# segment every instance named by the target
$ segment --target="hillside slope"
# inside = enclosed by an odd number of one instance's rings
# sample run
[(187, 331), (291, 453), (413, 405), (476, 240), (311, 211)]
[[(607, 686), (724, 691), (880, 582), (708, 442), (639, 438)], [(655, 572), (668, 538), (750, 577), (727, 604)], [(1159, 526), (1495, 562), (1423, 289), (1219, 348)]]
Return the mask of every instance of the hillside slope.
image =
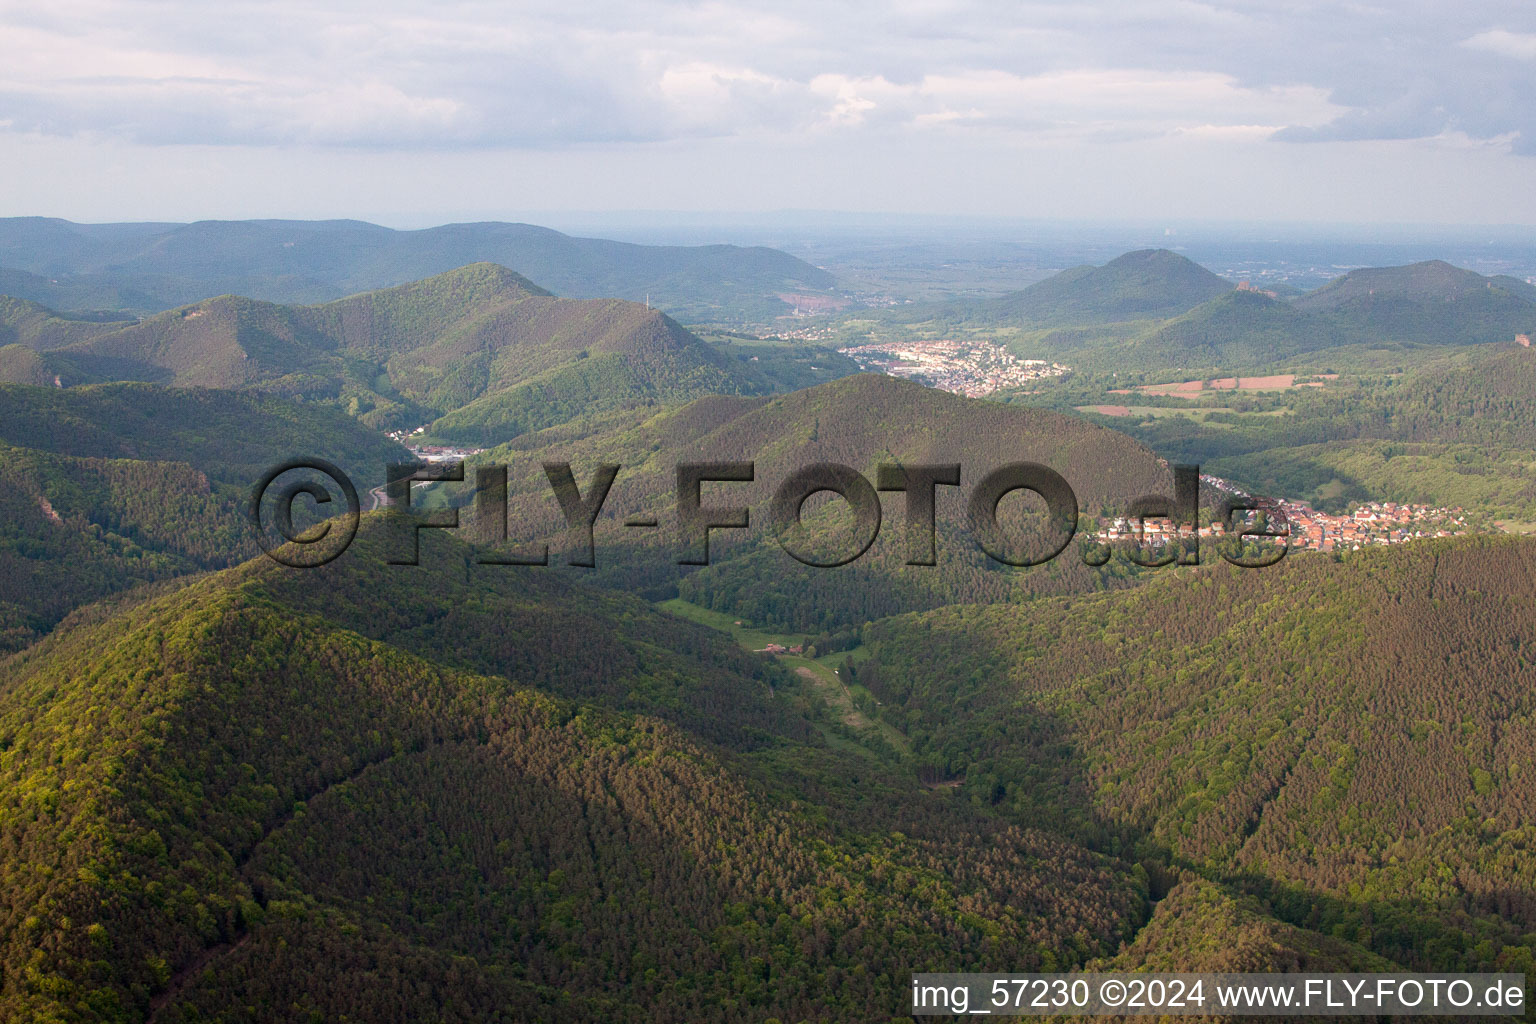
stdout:
[[(252, 564), (59, 636), (5, 665), (0, 688), (0, 1010), (8, 1017), (80, 1021), (288, 1020), (294, 1012), (385, 1022), (448, 1014), (456, 1019), (699, 1020), (721, 1011), (786, 1019), (902, 1012), (912, 961), (976, 969), (999, 958), (1030, 968), (1110, 954), (1144, 915), (1145, 887), (1122, 865), (1037, 831), (988, 825), (960, 808), (894, 830), (900, 816), (834, 823), (802, 800), (768, 793), (734, 758), (652, 718), (620, 716), (529, 691), (525, 671), (499, 678), (454, 671), (286, 604), (269, 564)], [(547, 680), (571, 679), (572, 659), (605, 661), (614, 690), (670, 688), (652, 630), (693, 632), (704, 655), (709, 636), (616, 598), (596, 599), (555, 587), (524, 603), (546, 619), (500, 623), (508, 647), (546, 644), (545, 626), (576, 641), (525, 663)], [(748, 697), (765, 687), (740, 675), (679, 660), (691, 679)], [(739, 703), (713, 709), (725, 734), (739, 728)], [(594, 600), (609, 607), (597, 632), (586, 631)], [(456, 636), (461, 651), (482, 645), (484, 637)]]
[(1149, 369), (1244, 367), (1261, 366), (1347, 343), (1355, 339), (1324, 317), (1309, 316), (1287, 303), (1254, 291), (1231, 291), (1166, 322), (1114, 352), (1126, 361), (1120, 364)]
[(1536, 329), (1536, 287), (1508, 276), (1486, 277), (1437, 260), (1401, 267), (1359, 269), (1315, 290), (1292, 298), (1232, 284), (1165, 249), (1127, 253), (1102, 267), (1076, 267), (1011, 295), (992, 300), (894, 311), (886, 319), (916, 326), (934, 336), (967, 331), (1008, 331), (1016, 354), (1064, 362), (1077, 370), (1106, 375), (1125, 373), (1179, 373), (1218, 377), (1351, 362), (1396, 351), (1402, 360), (1424, 363), (1457, 346), (1509, 342)]
[[(494, 400), (442, 426), (455, 440), (496, 440), (562, 420), (572, 404), (588, 410), (693, 398), (705, 393), (748, 393), (764, 385), (661, 313), (627, 301), (558, 299), (510, 270), (491, 264), (473, 264), (430, 279), (315, 306), (291, 307), (226, 295), (124, 325), (66, 322), (29, 307), (17, 313), (16, 339), (97, 378), (141, 380), (180, 386), (246, 389), (336, 402), (374, 426), (413, 426), (489, 397)], [(539, 400), (557, 394), (561, 380), (584, 376), (590, 383), (568, 406)]]
[(321, 453), (368, 487), (383, 481), (385, 464), (410, 458), (405, 449), (333, 409), (223, 391), (166, 389), (138, 383), (67, 389), (0, 384), (0, 651), (30, 644), (76, 607), (140, 584), (230, 566), (258, 552), (245, 512), (250, 488), (269, 467), (297, 456)]
[(1220, 565), (1166, 576), (1131, 591), (1003, 607), (959, 607), (874, 624), (863, 632), (868, 654), (856, 677), (883, 702), (886, 717), (908, 731), (918, 752), (978, 796), (1079, 835), (1100, 835), (1265, 896), (1285, 920), (1356, 940), (1382, 956), (1416, 969), (1530, 969), (1536, 925), (1536, 875), (1531, 850), (1536, 790), (1525, 781), (1536, 759), (1536, 544), (1528, 539), (1480, 538), (1364, 550), (1345, 559), (1294, 555), (1276, 567), (1245, 572)]
[(1435, 260), (1406, 266), (1356, 270), (1292, 301), (1303, 312), (1325, 315), (1341, 328), (1360, 334), (1366, 340), (1389, 340), (1444, 345), (1510, 341), (1514, 334), (1536, 327), (1536, 287), (1508, 276), (1487, 277)]
[(1328, 360), (1330, 349), (1352, 346), (1371, 348), (1435, 348), (1511, 342), (1515, 335), (1536, 328), (1536, 287), (1510, 277), (1486, 277), (1437, 260), (1403, 267), (1357, 269), (1317, 290), (1289, 299), (1275, 299), (1252, 289), (1229, 292), (1142, 332), (1125, 342), (1098, 341), (1091, 365), (1149, 370), (1218, 371), (1223, 374), (1296, 364), (1303, 355), (1312, 363)]
[(1070, 269), (1022, 290), (982, 304), (977, 315), (990, 321), (1044, 325), (1099, 323), (1172, 317), (1233, 290), (1233, 284), (1178, 254), (1163, 248), (1128, 252), (1100, 267), (1086, 266)]
[(1283, 494), (1326, 504), (1330, 510), (1341, 510), (1346, 502), (1372, 499), (1423, 502), (1495, 513), (1497, 518), (1526, 517), (1536, 506), (1536, 350), (1508, 342), (1471, 347), (1399, 376), (1336, 381), (1323, 388), (1295, 388), (1275, 399), (1275, 415), (1250, 416), (1204, 425), (1179, 416), (1124, 426), (1140, 440), (1174, 457), (1196, 462), (1259, 493)]
[(16, 650), (36, 640), (76, 607), (139, 585), (230, 565), (256, 554), (238, 495), (216, 492), (206, 476), (182, 462), (72, 458), (0, 444), (0, 651)]
[(0, 345), (20, 344), (38, 351), (46, 351), (67, 346), (74, 342), (98, 336), (132, 323), (134, 318), (110, 315), (62, 314), (37, 302), (0, 294)]
[(334, 409), (319, 405), (290, 402), (273, 396), (196, 388), (166, 388), (140, 383), (111, 383), (79, 388), (34, 387), (0, 383), (0, 443), (73, 457), (184, 462), (218, 482), (248, 488), (271, 466), (298, 455), (320, 454), (360, 480), (381, 481), (385, 464), (409, 458), (405, 448)]
[[(633, 412), (526, 435), (473, 460), (509, 466), (511, 540), (548, 540), (556, 562), (569, 541), (540, 464), (547, 461), (569, 462), (583, 488), (595, 464), (623, 465), (596, 526), (596, 582), (664, 597), (678, 593), (710, 608), (805, 631), (865, 621), (904, 610), (964, 600), (1009, 600), (1023, 595), (1089, 589), (1119, 583), (1124, 566), (1089, 569), (1074, 548), (1048, 564), (1020, 570), (987, 561), (968, 528), (965, 497), (985, 475), (1014, 460), (1047, 464), (1070, 482), (1084, 515), (1123, 505), (1147, 493), (1171, 493), (1170, 471), (1154, 454), (1118, 432), (1046, 410), (969, 399), (883, 375), (861, 374), (774, 398), (704, 398), (679, 409)], [(855, 563), (834, 568), (806, 567), (782, 550), (769, 525), (772, 494), (795, 471), (815, 463), (844, 463), (874, 482), (878, 464), (961, 464), (961, 486), (936, 488), (937, 565), (907, 565), (905, 497), (888, 491), (883, 498), (883, 525), (871, 549)], [(685, 551), (676, 527), (676, 465), (687, 462), (753, 461), (755, 481), (704, 485), (705, 503), (748, 506), (750, 529), (714, 531), (710, 541), (710, 566), (697, 569), (676, 564)], [(849, 545), (851, 519), (840, 499), (818, 511), (814, 499), (805, 506), (813, 546), (829, 553)], [(1019, 532), (1019, 553), (1042, 540), (1041, 524), (1021, 497), (1004, 500), (1003, 519)], [(654, 517), (661, 528), (641, 532), (621, 525), (630, 516)]]

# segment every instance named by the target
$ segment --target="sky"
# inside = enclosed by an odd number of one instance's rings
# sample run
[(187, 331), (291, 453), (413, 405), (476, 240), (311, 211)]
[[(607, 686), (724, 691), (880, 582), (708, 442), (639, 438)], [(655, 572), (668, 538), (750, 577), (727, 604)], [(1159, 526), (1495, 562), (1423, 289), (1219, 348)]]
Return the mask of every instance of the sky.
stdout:
[(275, 2), (0, 0), (0, 215), (48, 215), (88, 221), (269, 217), (357, 217), (404, 228), (455, 220), (538, 219), (558, 211), (706, 211), (724, 216), (782, 210), (1083, 219), (1197, 219), (1377, 223), (1536, 225), (1536, 5), (1524, 0), (1341, 2), (1334, 0), (1070, 0), (1066, 2), (679, 2), (513, 3)]

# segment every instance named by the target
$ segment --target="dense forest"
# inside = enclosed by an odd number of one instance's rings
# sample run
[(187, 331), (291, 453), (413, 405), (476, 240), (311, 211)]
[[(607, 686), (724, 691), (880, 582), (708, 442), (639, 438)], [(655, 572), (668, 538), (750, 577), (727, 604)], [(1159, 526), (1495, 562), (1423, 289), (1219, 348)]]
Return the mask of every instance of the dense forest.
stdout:
[(406, 450), (333, 409), (223, 391), (116, 384), (73, 389), (0, 385), (0, 559), (0, 650), (14, 650), (32, 641), (77, 607), (137, 585), (236, 564), (257, 554), (256, 540), (245, 517), (250, 488), (267, 468), (298, 455), (322, 451), (361, 481), (382, 480), (386, 463), (408, 459)]
[(1263, 896), (1284, 921), (1344, 938), (1413, 968), (1530, 970), (1536, 924), (1536, 859), (1531, 856), (1536, 740), (1532, 703), (1536, 542), (1484, 538), (1359, 551), (1346, 558), (1296, 556), (1262, 572), (1210, 566), (1163, 576), (1129, 592), (1004, 605), (960, 606), (866, 625), (856, 679), (882, 702), (881, 713), (913, 740), (914, 753), (973, 798), (1110, 849), (1136, 852)]
[[(305, 611), (310, 590), (288, 587), (269, 563), (254, 563), (58, 634), (8, 662), (0, 698), (0, 883), (7, 889), (0, 920), (6, 1014), (53, 1020), (245, 1020), (300, 1013), (355, 1020), (478, 1019), (490, 1014), (581, 1020), (678, 1020), (736, 1007), (792, 1020), (900, 1007), (911, 961), (1057, 967), (1112, 953), (1145, 915), (1147, 880), (1124, 864), (1050, 835), (924, 798), (919, 786), (862, 820), (832, 819), (755, 766), (649, 717), (628, 717), (548, 698), (526, 688), (519, 664), (544, 665), (554, 682), (609, 678), (618, 704), (668, 684), (666, 661), (691, 645), (707, 666), (711, 636), (631, 605), (605, 623), (697, 634), (693, 640), (660, 634), (638, 648), (605, 632), (506, 661), (507, 676), (487, 677), (444, 668), (407, 651), (436, 650), (431, 634), (404, 622), (377, 629), (407, 646), (373, 641)], [(721, 737), (741, 733), (741, 699), (768, 686), (703, 669), (711, 684), (735, 690), (736, 703), (708, 708), (683, 689), (682, 722), (708, 710)], [(549, 632), (568, 636), (594, 614), (578, 591), (536, 595)], [(377, 616), (344, 587), (378, 582), (331, 577), (331, 602), (363, 620)], [(463, 620), (442, 625), (438, 643), (487, 654)], [(488, 620), (523, 641), (538, 631), (495, 615)], [(746, 664), (727, 647), (712, 657)]]
[[(1171, 472), (1154, 454), (1119, 433), (1050, 411), (973, 401), (881, 375), (861, 374), (770, 399), (706, 398), (679, 408), (595, 417), (517, 439), (470, 460), (509, 467), (511, 541), (518, 546), (548, 542), (554, 559), (570, 542), (542, 467), (545, 461), (568, 461), (584, 487), (591, 467), (605, 463), (622, 465), (595, 532), (597, 563), (591, 582), (663, 598), (682, 594), (699, 604), (804, 631), (854, 624), (902, 611), (960, 601), (1004, 600), (1018, 594), (1067, 592), (1120, 584), (1127, 570), (1121, 563), (1090, 570), (1075, 547), (1048, 565), (1015, 572), (983, 555), (969, 531), (965, 496), (986, 474), (1012, 461), (1032, 461), (1051, 467), (1071, 484), (1084, 517), (1125, 505), (1144, 494), (1171, 493)], [(906, 566), (905, 501), (899, 492), (885, 497), (881, 531), (869, 552), (853, 564), (829, 570), (803, 566), (782, 549), (769, 517), (772, 494), (793, 471), (815, 463), (846, 463), (874, 482), (879, 464), (960, 464), (961, 485), (936, 488), (938, 543), (934, 566)], [(675, 528), (678, 463), (753, 461), (755, 481), (706, 485), (705, 504), (738, 504), (750, 510), (750, 529), (713, 531), (708, 568), (677, 565), (687, 544)], [(805, 510), (813, 542), (845, 551), (851, 514), (839, 498)], [(1017, 531), (1020, 550), (1043, 545), (1043, 501), (1006, 498), (999, 515)], [(620, 524), (631, 515), (654, 515), (663, 528), (641, 536)]]
[(15, 650), (35, 640), (73, 609), (107, 595), (141, 584), (234, 564), (257, 553), (239, 501), (233, 495), (215, 495), (206, 476), (183, 463), (70, 458), (0, 445), (0, 650)]

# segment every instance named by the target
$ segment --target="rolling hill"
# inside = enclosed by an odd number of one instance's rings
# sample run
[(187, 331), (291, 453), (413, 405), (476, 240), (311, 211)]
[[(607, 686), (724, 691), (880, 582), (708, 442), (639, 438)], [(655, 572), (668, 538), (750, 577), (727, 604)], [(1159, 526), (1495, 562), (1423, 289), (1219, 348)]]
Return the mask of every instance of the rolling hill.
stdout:
[[(384, 565), (386, 516), (368, 516), (355, 548), (312, 577), (258, 561), (84, 617), (0, 666), (0, 1011), (72, 1021), (273, 1019), (347, 1013), (386, 1023), (434, 1014), (583, 1021), (695, 1019), (717, 1011), (795, 1019), (902, 1014), (912, 962), (983, 971), (1002, 959), (1025, 968), (1392, 969), (1380, 946), (1441, 967), (1483, 964), (1443, 914), (1420, 924), (1431, 947), (1405, 947), (1399, 905), (1386, 896), (1374, 928), (1358, 928), (1348, 906), (1221, 875), (1233, 858), (1228, 820), (1252, 791), (1209, 781), (1207, 803), (1140, 802), (1137, 775), (1109, 790), (1082, 785), (1132, 756), (1146, 773), (1198, 778), (1237, 756), (1215, 740), (1238, 719), (1198, 715), (1201, 675), (1164, 688), (1165, 711), (1128, 736), (1116, 715), (1157, 692), (1122, 682), (1177, 665), (1176, 651), (1147, 637), (1135, 661), (1093, 645), (1132, 624), (1061, 602), (937, 612), (875, 624), (859, 675), (922, 744), (924, 762), (966, 774), (957, 793), (823, 744), (773, 664), (750, 658), (721, 636), (655, 612), (634, 598), (591, 591), (548, 574), (469, 568), (470, 548), (435, 536), (418, 570)], [(1209, 643), (1262, 646), (1289, 622), (1260, 630), (1272, 593), (1317, 585), (1328, 600), (1363, 589), (1383, 614), (1382, 585), (1344, 575), (1287, 579), (1259, 595), (1200, 590), (1169, 613), (1136, 618), (1140, 630), (1194, 630)], [(1345, 730), (1346, 718), (1299, 709), (1291, 688), (1251, 685), (1225, 697), (1230, 704)], [(1316, 740), (1330, 760), (1298, 765), (1279, 806), (1312, 814), (1311, 781), (1341, 755), (1324, 731)], [(1079, 654), (1094, 701), (1041, 708)], [(1277, 729), (1248, 756), (1268, 766), (1311, 738)], [(1164, 859), (1175, 813), (1200, 823), (1177, 847), (1188, 866)], [(1468, 586), (1470, 565), (1449, 555), (1438, 568), (1442, 587)], [(1083, 724), (1082, 762), (1050, 717)], [(1473, 905), (1467, 926), (1500, 942), (1509, 937)], [(1383, 778), (1369, 748), (1360, 748), (1359, 785)], [(1477, 812), (1520, 798), (1496, 781)], [(1425, 757), (1442, 757), (1454, 737), (1430, 732)], [(1029, 787), (1012, 785), (1019, 752), (1030, 752)], [(1519, 969), (1518, 941), (1502, 946), (1498, 966)], [(1011, 659), (1045, 663), (1022, 686)], [(1057, 800), (1026, 827), (1019, 807)], [(1372, 699), (1369, 680), (1334, 700)], [(1215, 601), (1235, 613), (1225, 625), (1207, 613)], [(1277, 851), (1307, 851), (1276, 829)], [(1498, 842), (1487, 847), (1489, 871), (1502, 870)], [(1082, 598), (1115, 609), (1130, 597)], [(943, 701), (973, 686), (974, 704)]]
[[(1020, 305), (1020, 338), (1073, 336), (1109, 365), (1214, 366), (1306, 358), (1384, 338), (1440, 349), (1433, 365), (1267, 394), (1217, 393), (1207, 421), (1164, 419), (1135, 436), (1043, 408), (965, 398), (893, 377), (860, 373), (782, 394), (812, 371), (758, 338), (705, 342), (665, 314), (622, 299), (558, 298), (508, 267), (477, 262), (419, 281), (301, 306), (226, 295), (147, 316), (61, 315), (31, 300), (0, 300), (0, 374), (29, 382), (0, 384), (0, 1019), (63, 1022), (471, 1021), (904, 1020), (912, 970), (1536, 971), (1536, 538), (1476, 536), (1289, 559), (1269, 568), (1089, 566), (1075, 543), (1047, 565), (1008, 568), (982, 555), (966, 517), (969, 494), (987, 471), (1021, 459), (1056, 468), (1075, 490), (1081, 531), (1140, 496), (1173, 490), (1165, 454), (1207, 459), (1259, 492), (1433, 487), (1536, 507), (1536, 350), (1503, 342), (1460, 349), (1426, 327), (1466, 310), (1462, 339), (1520, 316), (1527, 291), (1436, 263), (1350, 275), (1295, 302), (1232, 287), (1172, 253), (1147, 251), (1067, 273)], [(370, 512), (341, 558), (301, 572), (256, 556), (244, 511), (249, 485), (271, 464), (302, 453), (337, 461), (364, 489), (407, 452), (369, 426), (430, 423), (433, 437), (489, 446), (466, 467), (507, 466), (507, 546), (549, 545), (548, 566), (488, 564), (466, 484), (417, 488), (421, 506), (459, 505), (463, 528), (421, 532), (419, 565), (402, 565), (402, 517)], [(357, 223), (99, 227), (33, 220), (0, 229), (0, 255), (46, 244), (86, 269), (34, 268), (54, 288), (132, 264), (138, 279), (241, 270), (329, 296), (328, 259), (389, 271), (390, 235), (413, 235), (408, 260), (450, 258), (496, 232), (393, 233)], [(808, 463), (844, 463), (874, 482), (878, 465), (959, 464), (962, 485), (937, 487), (935, 565), (908, 565), (907, 496), (884, 492), (880, 538), (853, 564), (810, 568), (783, 551), (768, 522), (775, 488)], [(751, 526), (712, 533), (709, 566), (679, 565), (678, 463), (754, 461), (754, 480), (703, 485), (705, 507), (747, 506)], [(596, 568), (579, 566), (544, 466), (568, 461), (584, 495), (599, 465), (622, 465), (595, 528)], [(802, 543), (832, 553), (857, 540), (839, 501), (807, 502)], [(1013, 535), (1042, 525), (1039, 508), (1017, 495), (999, 512)], [(753, 652), (775, 637), (809, 645), (794, 658)], [(575, 247), (563, 257), (590, 270), (606, 250)], [(1156, 413), (1184, 399), (1146, 394)]]
[(292, 402), (271, 396), (211, 389), (161, 387), (140, 383), (116, 383), (64, 389), (0, 383), (0, 443), (69, 457), (183, 462), (217, 482), (248, 488), (270, 465), (298, 455), (320, 454), (361, 479), (378, 479), (385, 463), (409, 457), (400, 445), (328, 406)]
[(1432, 260), (1403, 266), (1356, 269), (1321, 287), (1297, 297), (1294, 301), (1298, 307), (1311, 311), (1330, 310), (1374, 300), (1403, 299), (1424, 302), (1451, 302), (1485, 297), (1490, 292), (1502, 293), (1495, 297), (1508, 296), (1536, 303), (1536, 287), (1522, 280), (1504, 275), (1488, 277), (1452, 265), (1442, 260)]
[(1367, 340), (1389, 340), (1441, 345), (1504, 342), (1536, 325), (1536, 287), (1508, 276), (1487, 277), (1435, 260), (1405, 266), (1356, 270), (1292, 301), (1299, 311), (1327, 316), (1342, 329), (1360, 334)]
[[(467, 584), (451, 541), (440, 552), (457, 566), (423, 576), (379, 564), (371, 516), (357, 552), (335, 563), (328, 606), (361, 621), (370, 604), (407, 610), (456, 577), (470, 603), (448, 621), (370, 621), (371, 639), (320, 613), (266, 561), (226, 572), (61, 633), (4, 665), (0, 687), (0, 1009), (9, 1017), (79, 1021), (271, 1019), (297, 1012), (403, 1022), (435, 1014), (577, 1021), (701, 1019), (724, 1007), (751, 1017), (859, 1016), (873, 1006), (900, 1013), (912, 961), (978, 969), (998, 958), (1029, 967), (1068, 965), (1111, 953), (1145, 916), (1147, 886), (1128, 865), (1032, 829), (1018, 828), (863, 768), (864, 784), (889, 791), (859, 816), (833, 815), (805, 798), (819, 788), (855, 793), (859, 779), (773, 785), (759, 765), (652, 717), (616, 713), (531, 690), (602, 684), (599, 703), (653, 700), (730, 737), (762, 709), (796, 735), (794, 714), (761, 678), (762, 665), (706, 631), (654, 613), (633, 599), (587, 594), (546, 575), (530, 594), (506, 580)], [(507, 675), (480, 675), (422, 657), (447, 650), (508, 669)]]
[(1332, 382), (1325, 388), (1297, 388), (1264, 400), (1263, 413), (1243, 417), (1219, 413), (1207, 425), (1178, 415), (1144, 422), (1121, 418), (1117, 425), (1168, 456), (1198, 463), (1259, 493), (1282, 494), (1310, 500), (1340, 512), (1348, 502), (1376, 499), (1458, 506), (1497, 518), (1526, 518), (1536, 506), (1536, 350), (1507, 342), (1453, 350), (1418, 369), (1399, 375)]
[(209, 286), (164, 277), (123, 275), (110, 273), (71, 275), (59, 278), (0, 267), (0, 295), (32, 301), (56, 310), (111, 311), (115, 310), (158, 311), (206, 297)]
[(47, 218), (0, 218), (0, 267), (48, 277), (47, 283), (19, 278), (12, 283), (25, 298), (71, 308), (127, 308), (152, 312), (216, 294), (237, 293), (277, 303), (313, 303), (429, 277), (478, 261), (502, 264), (562, 295), (580, 298), (616, 297), (653, 304), (683, 318), (722, 322), (762, 321), (791, 310), (779, 293), (835, 293), (836, 281), (830, 274), (775, 249), (730, 246), (650, 246), (571, 236), (529, 224), (483, 223), (449, 225), (417, 231), (397, 231), (357, 221), (253, 221), (170, 224), (81, 225)]
[(1202, 304), (1123, 343), (1104, 343), (1103, 361), (1144, 370), (1172, 369), (1237, 371), (1287, 365), (1306, 355), (1311, 362), (1328, 359), (1330, 350), (1351, 346), (1447, 349), (1456, 346), (1507, 342), (1536, 324), (1536, 287), (1510, 277), (1485, 277), (1437, 260), (1403, 267), (1356, 270), (1316, 290), (1288, 299), (1276, 299), (1257, 291), (1234, 291)]
[(32, 643), (78, 607), (133, 587), (234, 564), (257, 553), (237, 495), (216, 493), (206, 476), (181, 462), (72, 458), (0, 444), (0, 651), (13, 651)]
[(0, 345), (20, 344), (38, 351), (46, 351), (66, 346), (76, 341), (88, 339), (133, 323), (136, 318), (106, 314), (62, 314), (37, 302), (0, 295)]
[(1288, 303), (1254, 291), (1232, 291), (1169, 320), (1112, 352), (1127, 364), (1142, 368), (1241, 367), (1263, 366), (1353, 341), (1326, 318), (1308, 316)]
[(1128, 252), (1101, 266), (1074, 267), (1022, 290), (977, 305), (976, 317), (989, 322), (1038, 325), (1092, 324), (1172, 317), (1233, 290), (1233, 284), (1178, 254), (1164, 248)]
[(1075, 267), (1010, 295), (995, 299), (893, 310), (879, 321), (887, 329), (914, 329), (925, 337), (1001, 332), (1015, 355), (1059, 361), (1090, 373), (1180, 373), (1209, 376), (1263, 373), (1301, 365), (1347, 364), (1392, 351), (1404, 362), (1422, 363), (1436, 359), (1442, 350), (1468, 345), (1505, 342), (1536, 329), (1536, 287), (1508, 276), (1485, 277), (1440, 261), (1353, 271), (1311, 292), (1286, 296), (1232, 284), (1167, 249), (1129, 252), (1101, 267)]
[[(1033, 593), (1056, 593), (1123, 584), (1124, 566), (1090, 569), (1073, 548), (1048, 564), (1018, 570), (987, 560), (969, 532), (963, 497), (989, 472), (1011, 461), (1036, 461), (1059, 471), (1073, 487), (1083, 515), (1121, 506), (1146, 493), (1171, 493), (1170, 472), (1154, 454), (1117, 432), (1045, 410), (968, 399), (884, 375), (861, 374), (775, 398), (704, 398), (679, 409), (639, 410), (526, 435), (471, 460), (509, 466), (511, 540), (548, 540), (556, 562), (569, 541), (540, 463), (568, 461), (583, 487), (592, 467), (605, 462), (622, 465), (594, 533), (598, 551), (593, 581), (661, 598), (679, 594), (712, 609), (804, 631), (858, 624), (902, 609), (925, 608), (960, 600), (1011, 600)], [(882, 528), (870, 551), (855, 563), (835, 568), (811, 568), (783, 552), (767, 524), (773, 491), (794, 471), (819, 461), (847, 464), (874, 481), (877, 464), (960, 463), (962, 486), (936, 488), (937, 566), (907, 566), (904, 497), (885, 494)], [(751, 529), (716, 531), (710, 540), (710, 566), (696, 569), (677, 565), (683, 546), (675, 526), (677, 463), (754, 461), (755, 481), (705, 486), (707, 500), (748, 506)], [(807, 504), (812, 543), (821, 551), (849, 542), (851, 518), (840, 500), (820, 512)], [(1038, 545), (1040, 520), (1029, 516), (1022, 498), (1003, 518)], [(630, 516), (652, 517), (661, 527), (640, 532), (621, 525)]]
[(710, 393), (749, 393), (769, 386), (655, 310), (615, 299), (558, 299), (510, 270), (491, 264), (474, 264), (429, 279), (316, 306), (283, 306), (236, 296), (214, 298), (134, 322), (93, 322), (55, 317), (36, 305), (12, 302), (9, 321), (14, 338), (93, 378), (142, 380), (179, 386), (243, 389), (336, 402), (374, 426), (411, 426), (470, 406), (442, 424), (442, 434), (455, 440), (493, 441), (558, 422), (577, 411), (687, 399)]
[(63, 376), (59, 371), (63, 368), (33, 349), (16, 343), (0, 346), (0, 381), (23, 384), (64, 386)]

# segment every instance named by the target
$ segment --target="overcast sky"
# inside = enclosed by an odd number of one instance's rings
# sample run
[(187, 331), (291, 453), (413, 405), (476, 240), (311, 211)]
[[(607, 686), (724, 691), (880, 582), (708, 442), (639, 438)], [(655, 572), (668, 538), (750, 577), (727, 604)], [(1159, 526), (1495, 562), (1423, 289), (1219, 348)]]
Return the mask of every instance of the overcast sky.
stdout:
[(275, 2), (0, 0), (0, 215), (45, 214), (84, 220), (355, 216), (406, 227), (455, 219), (530, 218), (551, 210), (847, 210), (1044, 217), (1536, 224), (1536, 5), (1526, 0), (1409, 0), (1405, 2), (1125, 0), (1006, 2), (520, 3)]

